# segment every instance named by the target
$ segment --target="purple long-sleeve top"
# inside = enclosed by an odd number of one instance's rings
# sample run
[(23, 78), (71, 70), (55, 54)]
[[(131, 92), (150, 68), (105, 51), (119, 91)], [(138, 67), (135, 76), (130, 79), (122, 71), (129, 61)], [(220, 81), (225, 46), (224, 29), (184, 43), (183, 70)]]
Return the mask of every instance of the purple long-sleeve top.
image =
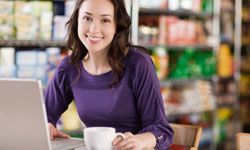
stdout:
[[(159, 83), (154, 66), (149, 56), (136, 48), (130, 48), (128, 53), (122, 60), (125, 66), (125, 70), (122, 79), (114, 86), (110, 90), (109, 86), (113, 76), (111, 71), (100, 75), (92, 75), (85, 70), (81, 61), (80, 61), (75, 64), (70, 64), (70, 57), (67, 57), (62, 60), (47, 88), (45, 99), (48, 121), (55, 125), (62, 113), (67, 109), (69, 104), (74, 100), (81, 120), (84, 122), (87, 127), (96, 126), (107, 126), (114, 127), (119, 132), (131, 132), (135, 134), (139, 133), (150, 132), (156, 137), (157, 142), (156, 149), (167, 149), (172, 144), (173, 132), (168, 123), (164, 111), (163, 102)], [(76, 66), (80, 66), (80, 74)]]

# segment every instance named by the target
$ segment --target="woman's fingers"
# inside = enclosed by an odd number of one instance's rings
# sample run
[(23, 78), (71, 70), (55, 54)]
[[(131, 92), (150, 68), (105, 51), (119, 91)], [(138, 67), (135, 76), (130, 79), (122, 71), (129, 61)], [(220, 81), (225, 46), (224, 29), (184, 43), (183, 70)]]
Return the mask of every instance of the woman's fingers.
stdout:
[(50, 135), (50, 139), (52, 140), (57, 137), (60, 138), (70, 138), (70, 136), (62, 132), (57, 130), (54, 126), (53, 124), (49, 123), (48, 126)]
[[(112, 143), (114, 147), (117, 143), (118, 143), (124, 140), (124, 138), (120, 136), (117, 136), (113, 141)], [(125, 132), (124, 134), (125, 138), (129, 137), (133, 135), (131, 132)]]
[(123, 140), (124, 139), (120, 136), (116, 137), (113, 141), (112, 144), (115, 145)]
[(60, 131), (59, 131), (56, 129), (54, 133), (54, 137), (65, 138), (70, 138), (70, 136)]
[(116, 147), (117, 148), (121, 150), (133, 149), (135, 146), (134, 139), (134, 135), (130, 132), (125, 132), (124, 135), (125, 135), (125, 139), (124, 139), (120, 141), (115, 145)]
[(117, 146), (121, 148), (124, 147), (124, 146), (129, 144), (132, 143), (133, 139), (133, 137), (128, 137), (126, 138), (117, 144)]
[(50, 136), (50, 140), (54, 139), (54, 133), (56, 129), (53, 124), (49, 123), (48, 124), (49, 132)]
[(126, 132), (124, 133), (125, 137), (126, 138), (131, 136), (135, 136), (130, 132)]
[(63, 133), (62, 132), (62, 137), (67, 139), (70, 138), (70, 135)]
[(129, 141), (129, 142), (121, 146), (121, 150), (130, 150), (135, 148), (135, 143), (133, 141)]

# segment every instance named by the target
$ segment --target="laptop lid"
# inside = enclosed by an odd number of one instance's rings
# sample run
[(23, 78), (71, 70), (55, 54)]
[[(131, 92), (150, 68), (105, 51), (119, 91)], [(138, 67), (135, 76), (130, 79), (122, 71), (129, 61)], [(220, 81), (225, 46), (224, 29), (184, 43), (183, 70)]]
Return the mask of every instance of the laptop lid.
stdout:
[(37, 80), (29, 79), (0, 79), (0, 149), (4, 150), (7, 149), (29, 149), (44, 150), (51, 149), (48, 129), (47, 128), (47, 120), (45, 108), (41, 82)]

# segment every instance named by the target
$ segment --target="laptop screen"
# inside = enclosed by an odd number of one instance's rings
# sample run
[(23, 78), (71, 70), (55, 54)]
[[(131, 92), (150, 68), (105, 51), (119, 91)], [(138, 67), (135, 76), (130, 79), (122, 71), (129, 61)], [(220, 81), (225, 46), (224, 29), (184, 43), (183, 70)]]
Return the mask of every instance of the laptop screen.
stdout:
[(49, 136), (47, 126), (47, 120), (46, 115), (43, 95), (41, 86), (41, 82), (37, 80), (27, 79), (0, 79), (0, 149), (39, 149), (43, 150), (50, 149), (49, 140)]

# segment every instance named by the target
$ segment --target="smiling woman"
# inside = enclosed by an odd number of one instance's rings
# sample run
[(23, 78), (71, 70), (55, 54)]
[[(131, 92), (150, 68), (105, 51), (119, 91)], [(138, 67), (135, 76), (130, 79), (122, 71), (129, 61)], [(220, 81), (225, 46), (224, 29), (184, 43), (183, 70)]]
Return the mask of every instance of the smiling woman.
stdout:
[(116, 30), (116, 22), (114, 16), (114, 6), (111, 1), (105, 1), (101, 3), (96, 0), (90, 1), (82, 4), (79, 10), (78, 21), (78, 35), (81, 41), (85, 46), (88, 50), (87, 56), (83, 60), (83, 64), (85, 68), (89, 73), (94, 74), (101, 74), (107, 72), (111, 70), (111, 68), (107, 59), (108, 51), (112, 40), (113, 40)]
[(61, 115), (72, 101), (74, 98), (78, 113), (81, 119), (87, 127), (98, 126), (105, 126), (114, 127), (118, 132), (122, 132), (126, 135), (125, 139), (116, 138), (113, 142), (113, 146), (117, 149), (132, 149), (136, 150), (156, 148), (165, 150), (171, 145), (173, 136), (173, 130), (171, 129), (164, 113), (163, 102), (158, 79), (150, 56), (143, 52), (145, 49), (141, 47), (132, 45), (129, 41), (129, 36), (131, 20), (126, 11), (123, 0), (77, 0), (75, 8), (67, 24), (68, 30), (68, 37), (67, 39), (68, 47), (72, 50), (72, 54), (61, 62), (53, 78), (48, 85), (46, 93), (46, 107), (51, 136), (52, 138), (59, 137), (67, 138), (68, 136), (62, 133), (55, 128), (56, 123)]

